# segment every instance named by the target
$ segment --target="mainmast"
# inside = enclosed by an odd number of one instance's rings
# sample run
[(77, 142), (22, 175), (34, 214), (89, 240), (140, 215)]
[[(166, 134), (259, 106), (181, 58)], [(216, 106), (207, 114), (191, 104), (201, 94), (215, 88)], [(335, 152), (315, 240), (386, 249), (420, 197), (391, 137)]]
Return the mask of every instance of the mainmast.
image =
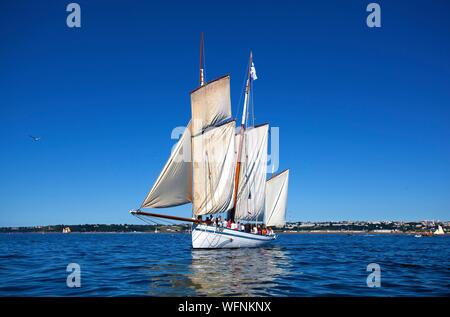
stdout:
[(200, 71), (199, 76), (200, 86), (203, 86), (204, 84), (204, 65), (203, 61), (204, 57), (203, 58), (204, 48), (204, 36), (203, 32), (201, 32), (200, 43)]
[(243, 113), (242, 113), (240, 133), (239, 141), (239, 145), (237, 155), (237, 161), (235, 175), (234, 201), (233, 209), (229, 212), (229, 218), (233, 223), (235, 219), (236, 206), (237, 201), (239, 182), (240, 171), (241, 167), (241, 160), (242, 150), (244, 142), (245, 130), (246, 126), (247, 110), (249, 102), (252, 76), (251, 75), (251, 68), (253, 63), (252, 58), (252, 52), (250, 52), (250, 55), (248, 69), (248, 75), (246, 83), (244, 103)]

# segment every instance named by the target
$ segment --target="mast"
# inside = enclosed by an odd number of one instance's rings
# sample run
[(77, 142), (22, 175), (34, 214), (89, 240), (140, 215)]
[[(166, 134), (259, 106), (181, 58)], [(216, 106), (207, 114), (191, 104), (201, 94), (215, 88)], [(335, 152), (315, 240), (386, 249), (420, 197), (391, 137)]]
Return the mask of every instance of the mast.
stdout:
[(199, 76), (200, 86), (203, 86), (204, 84), (204, 67), (203, 62), (204, 40), (204, 36), (203, 32), (201, 32), (200, 43), (200, 69)]
[(234, 201), (233, 209), (229, 212), (229, 219), (234, 223), (236, 208), (238, 191), (240, 171), (241, 165), (241, 157), (244, 140), (247, 113), (247, 109), (249, 101), (251, 82), (252, 53), (250, 50), (250, 56), (248, 68), (248, 75), (246, 83), (244, 103), (244, 107), (242, 115), (241, 124), (239, 143), (235, 175)]

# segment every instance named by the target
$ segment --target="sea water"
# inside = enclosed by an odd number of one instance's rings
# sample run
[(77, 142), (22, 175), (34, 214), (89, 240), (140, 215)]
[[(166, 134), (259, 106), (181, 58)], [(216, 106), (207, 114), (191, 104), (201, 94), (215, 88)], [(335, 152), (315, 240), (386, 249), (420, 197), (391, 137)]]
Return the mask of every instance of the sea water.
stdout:
[[(0, 234), (0, 296), (450, 296), (450, 236), (416, 238), (410, 235), (281, 234), (271, 246), (253, 249), (219, 250), (192, 250), (189, 234), (73, 234)], [(370, 263), (378, 264), (380, 270), (377, 274), (378, 284), (369, 283), (373, 279)], [(79, 285), (68, 284), (68, 276), (77, 273)], [(69, 266), (73, 262), (80, 271), (74, 272)]]

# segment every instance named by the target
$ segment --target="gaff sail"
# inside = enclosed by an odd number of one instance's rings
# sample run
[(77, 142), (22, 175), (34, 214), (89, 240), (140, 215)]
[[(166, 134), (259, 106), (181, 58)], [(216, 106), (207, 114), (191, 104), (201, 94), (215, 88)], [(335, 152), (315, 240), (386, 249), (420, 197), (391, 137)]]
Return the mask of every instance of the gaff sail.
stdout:
[[(244, 137), (244, 141), (241, 158), (241, 165), (240, 169), (238, 193), (236, 203), (235, 218), (240, 220), (255, 221), (262, 221), (265, 207), (265, 190), (266, 182), (267, 160), (268, 128), (267, 124), (245, 130)], [(241, 135), (237, 135), (236, 138), (239, 139)]]
[(221, 213), (230, 210), (233, 206), (234, 195), (233, 191), (234, 179), (234, 166), (235, 160), (234, 141), (235, 121), (230, 122), (208, 129), (202, 133), (192, 137), (193, 177), (193, 212), (194, 216), (209, 214)]

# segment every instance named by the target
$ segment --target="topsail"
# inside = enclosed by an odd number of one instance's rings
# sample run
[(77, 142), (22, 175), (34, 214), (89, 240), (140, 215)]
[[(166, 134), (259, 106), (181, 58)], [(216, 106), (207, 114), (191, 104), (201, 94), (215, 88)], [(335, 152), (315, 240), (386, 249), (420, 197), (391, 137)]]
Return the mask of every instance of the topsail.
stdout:
[(230, 76), (225, 76), (208, 83), (191, 92), (192, 127), (192, 135), (194, 136), (203, 131), (207, 128), (218, 124), (231, 117), (230, 81)]

